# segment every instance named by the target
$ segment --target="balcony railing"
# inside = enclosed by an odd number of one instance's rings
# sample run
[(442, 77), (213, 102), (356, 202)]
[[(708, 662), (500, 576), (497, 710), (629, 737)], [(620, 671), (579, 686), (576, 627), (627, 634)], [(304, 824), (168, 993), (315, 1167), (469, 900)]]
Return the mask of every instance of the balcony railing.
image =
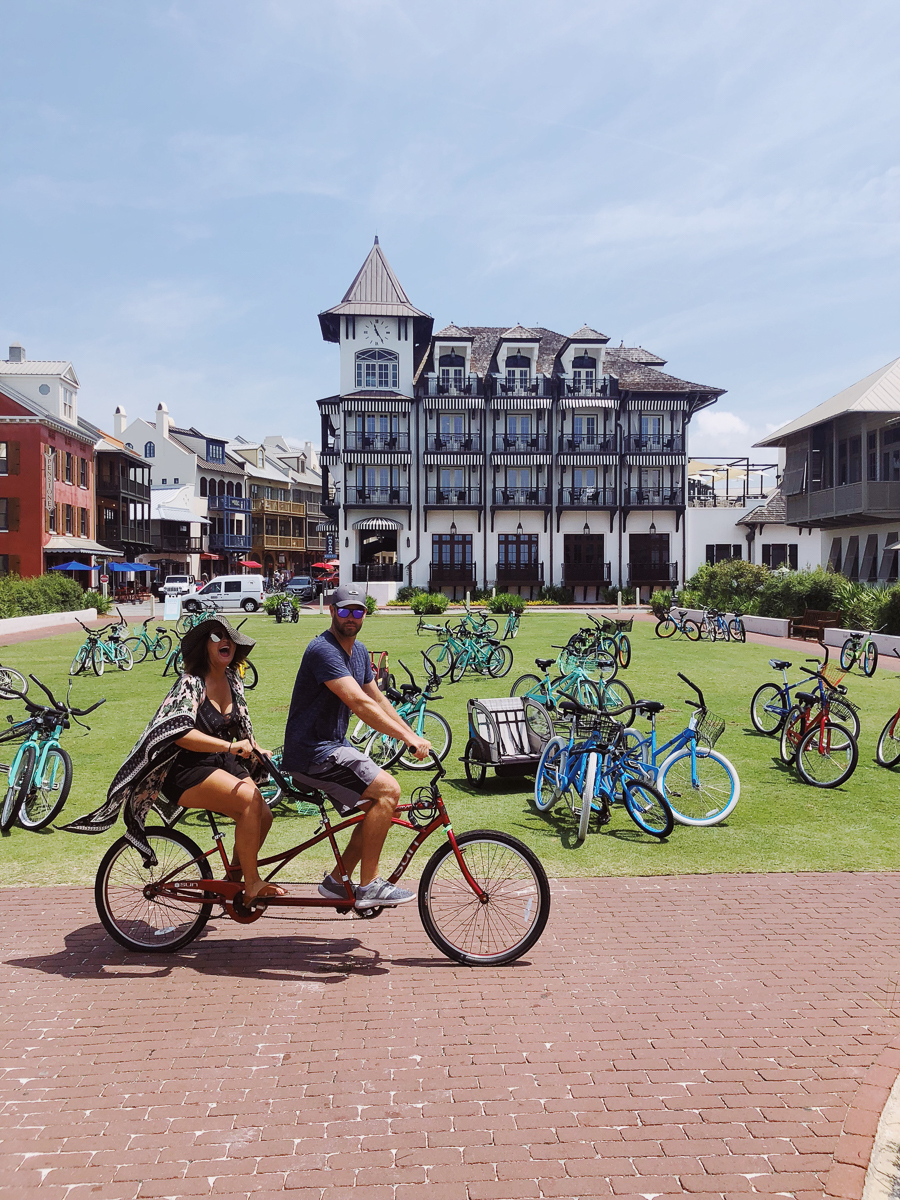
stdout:
[(473, 373), (456, 380), (443, 380), (437, 375), (426, 375), (424, 394), (430, 396), (465, 396), (483, 394), (482, 381)]
[(678, 434), (674, 435), (646, 436), (630, 435), (624, 436), (624, 453), (684, 453), (684, 435)]
[(429, 572), (430, 583), (431, 587), (452, 584), (475, 584), (477, 576), (476, 564), (470, 563), (449, 564), (431, 562)]
[(225, 511), (246, 513), (251, 511), (251, 500), (248, 498), (222, 495), (208, 497), (208, 509), (211, 511)]
[(482, 446), (480, 433), (464, 434), (448, 434), (428, 434), (426, 440), (426, 449), (430, 452), (448, 452), (452, 453), (475, 452), (481, 452)]
[(344, 447), (345, 451), (409, 451), (409, 436), (407, 432), (388, 433), (357, 431), (350, 431), (345, 434)]
[(308, 548), (306, 541), (303, 537), (296, 537), (268, 534), (264, 534), (253, 539), (257, 544), (261, 543), (264, 550), (280, 550), (284, 549), (301, 551)]
[(409, 487), (359, 487), (351, 485), (345, 488), (345, 503), (349, 505), (386, 505), (409, 504)]
[(480, 487), (470, 488), (431, 488), (427, 489), (427, 505), (461, 506), (481, 504), (481, 491)]
[(493, 437), (493, 449), (495, 453), (523, 453), (539, 451), (547, 452), (548, 447), (548, 439), (546, 434), (524, 435), (512, 435), (500, 434)]
[(495, 394), (499, 395), (532, 396), (550, 397), (553, 393), (552, 379), (541, 375), (536, 376), (526, 383), (519, 381), (508, 383), (504, 375), (494, 375), (494, 382)]
[(583, 487), (581, 488), (565, 488), (559, 490), (559, 506), (590, 507), (596, 507), (600, 506), (611, 507), (616, 506), (616, 488)]
[(146, 501), (150, 499), (151, 490), (149, 485), (140, 484), (128, 479), (109, 479), (98, 477), (95, 484), (97, 496), (115, 498), (120, 496), (129, 499)]
[(683, 504), (683, 488), (627, 488), (624, 492), (623, 501), (624, 505), (633, 506), (662, 507)]
[(595, 563), (566, 563), (562, 564), (563, 581), (566, 586), (586, 584), (592, 585), (599, 584), (608, 586), (611, 581), (611, 563), (597, 562)]
[(587, 381), (583, 378), (579, 381), (574, 381), (571, 376), (565, 375), (560, 377), (562, 387), (566, 395), (600, 396), (605, 397), (612, 395), (612, 382), (609, 376), (603, 375), (595, 375), (592, 381)]
[(534, 488), (496, 488), (493, 493), (494, 497), (493, 502), (495, 506), (502, 506), (513, 507), (539, 504), (543, 505), (548, 503), (548, 489), (544, 487), (536, 487)]
[(403, 565), (399, 563), (353, 563), (352, 568), (352, 582), (403, 582)]
[(251, 504), (253, 513), (279, 514), (303, 517), (315, 515), (304, 503), (263, 498), (253, 498)]
[(628, 586), (678, 582), (678, 564), (674, 562), (655, 562), (627, 563)]
[(218, 533), (214, 532), (209, 535), (209, 543), (211, 551), (250, 551), (252, 544), (252, 537), (248, 534)]
[(528, 563), (520, 564), (498, 563), (496, 567), (496, 579), (497, 585), (509, 583), (515, 584), (528, 583), (542, 583), (544, 578), (544, 563)]
[(160, 551), (167, 551), (185, 553), (205, 552), (208, 547), (208, 539), (204, 537), (193, 537), (186, 535), (179, 535), (157, 534), (152, 539), (156, 548)]
[(612, 433), (609, 437), (593, 438), (585, 436), (560, 436), (558, 442), (559, 452), (580, 453), (615, 453), (617, 449), (616, 435)]

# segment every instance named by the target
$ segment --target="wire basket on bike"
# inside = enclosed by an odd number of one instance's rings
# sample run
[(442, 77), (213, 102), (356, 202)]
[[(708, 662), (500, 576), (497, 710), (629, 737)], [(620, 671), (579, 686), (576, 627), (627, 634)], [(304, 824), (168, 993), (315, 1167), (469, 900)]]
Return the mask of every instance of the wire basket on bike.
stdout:
[(605, 747), (612, 745), (616, 740), (623, 728), (620, 722), (601, 711), (595, 712), (579, 712), (575, 719), (575, 730), (576, 736), (583, 737), (592, 736)]
[(633, 617), (625, 619), (614, 619), (605, 617), (603, 624), (603, 632), (608, 633), (630, 633), (633, 629)]
[(841, 684), (846, 674), (846, 673), (837, 663), (827, 663), (819, 672), (828, 683), (835, 687)]
[(696, 715), (693, 726), (698, 744), (705, 746), (712, 750), (726, 728), (725, 720), (707, 710), (699, 710)]

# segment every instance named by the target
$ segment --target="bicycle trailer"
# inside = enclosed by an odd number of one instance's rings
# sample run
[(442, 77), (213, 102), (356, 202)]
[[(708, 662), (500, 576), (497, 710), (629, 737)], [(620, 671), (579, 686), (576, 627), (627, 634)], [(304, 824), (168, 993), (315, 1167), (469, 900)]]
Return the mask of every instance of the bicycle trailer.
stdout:
[(467, 706), (469, 735), (463, 759), (468, 781), (478, 787), (482, 786), (489, 766), (501, 778), (523, 776), (535, 771), (545, 746), (554, 733), (545, 707), (530, 697), (503, 697), (496, 698), (468, 699)]

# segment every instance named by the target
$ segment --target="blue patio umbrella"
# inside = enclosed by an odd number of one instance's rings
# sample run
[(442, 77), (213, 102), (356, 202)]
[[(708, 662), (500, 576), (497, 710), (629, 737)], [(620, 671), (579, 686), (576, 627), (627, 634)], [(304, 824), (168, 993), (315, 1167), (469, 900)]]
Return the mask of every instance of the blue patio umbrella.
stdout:
[(140, 572), (157, 571), (157, 567), (139, 563), (120, 562), (122, 563), (110, 563), (109, 566), (111, 570), (119, 572)]
[(72, 560), (68, 562), (51, 567), (50, 569), (63, 571), (64, 570), (81, 570), (90, 571), (94, 569), (89, 564), (85, 564), (81, 562)]

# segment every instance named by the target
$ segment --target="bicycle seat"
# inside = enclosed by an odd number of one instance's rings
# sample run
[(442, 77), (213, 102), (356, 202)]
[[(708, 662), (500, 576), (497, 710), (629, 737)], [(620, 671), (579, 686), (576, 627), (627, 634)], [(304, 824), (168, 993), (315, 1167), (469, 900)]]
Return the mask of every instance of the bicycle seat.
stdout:
[(385, 694), (393, 703), (402, 702), (403, 698), (401, 692), (394, 688), (388, 688), (385, 690)]
[(638, 711), (646, 715), (655, 715), (663, 711), (665, 706), (662, 702), (646, 701), (639, 703)]
[(545, 670), (552, 666), (555, 660), (551, 658), (539, 658), (534, 660), (536, 665), (541, 669)]
[(167, 627), (157, 626), (156, 628), (156, 632), (161, 633), (166, 633), (169, 631), (165, 628)]
[(494, 638), (486, 638), (488, 644), (495, 647), (500, 645), (499, 639)]
[(770, 665), (773, 669), (785, 670), (791, 667), (791, 662), (786, 660), (774, 659), (769, 659)]
[(563, 701), (559, 706), (561, 711), (570, 715), (580, 715), (589, 714), (592, 710), (587, 709), (573, 701)]
[(812, 693), (804, 692), (797, 692), (794, 697), (796, 702), (807, 705), (817, 704), (819, 700), (818, 696)]

